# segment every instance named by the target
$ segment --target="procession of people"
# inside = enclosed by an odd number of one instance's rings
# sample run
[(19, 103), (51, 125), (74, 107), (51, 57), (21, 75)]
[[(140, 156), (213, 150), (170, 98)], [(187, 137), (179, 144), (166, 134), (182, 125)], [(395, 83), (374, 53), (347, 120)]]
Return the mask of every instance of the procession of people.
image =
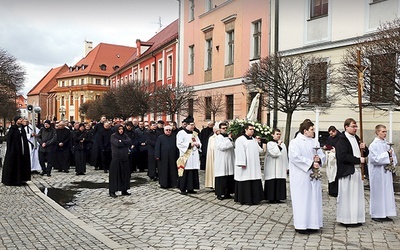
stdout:
[[(16, 186), (25, 185), (31, 178), (31, 173), (39, 172), (44, 178), (51, 177), (53, 169), (68, 174), (73, 167), (76, 175), (86, 175), (87, 164), (109, 175), (109, 196), (115, 198), (120, 195), (131, 195), (130, 179), (134, 173), (147, 171), (147, 175), (151, 181), (157, 181), (162, 189), (178, 188), (181, 195), (196, 194), (200, 188), (199, 171), (205, 170), (205, 180), (204, 187), (214, 192), (217, 200), (231, 199), (241, 205), (259, 205), (264, 201), (271, 204), (284, 203), (291, 203), (293, 214), (293, 224), (296, 231), (301, 234), (309, 234), (319, 232), (323, 227), (323, 216), (321, 167), (326, 167), (329, 195), (337, 199), (336, 221), (346, 227), (362, 226), (365, 222), (365, 210), (363, 173), (362, 168), (368, 168), (370, 188), (370, 214), (373, 221), (380, 222), (393, 221), (392, 217), (397, 215), (393, 186), (393, 173), (398, 162), (391, 144), (386, 141), (387, 130), (384, 125), (378, 124), (375, 129), (376, 137), (371, 143), (369, 148), (356, 134), (358, 126), (355, 120), (351, 118), (345, 119), (342, 133), (334, 125), (327, 128), (330, 136), (323, 148), (315, 138), (314, 123), (309, 119), (305, 119), (299, 126), (299, 130), (287, 148), (281, 139), (282, 134), (279, 129), (272, 129), (270, 140), (264, 145), (259, 137), (255, 135), (255, 127), (251, 122), (244, 124), (242, 134), (233, 136), (229, 129), (229, 122), (210, 123), (201, 131), (196, 127), (193, 117), (189, 116), (183, 120), (179, 129), (174, 122), (154, 121), (147, 122), (134, 119), (126, 121), (117, 118), (110, 122), (104, 115), (98, 123), (58, 122), (45, 120), (40, 129), (17, 115), (7, 135), (7, 148), (2, 175), (2, 183), (8, 186)], [(287, 199), (287, 180), (289, 180), (290, 199)], [(260, 155), (265, 155), (263, 167), (260, 160)]]

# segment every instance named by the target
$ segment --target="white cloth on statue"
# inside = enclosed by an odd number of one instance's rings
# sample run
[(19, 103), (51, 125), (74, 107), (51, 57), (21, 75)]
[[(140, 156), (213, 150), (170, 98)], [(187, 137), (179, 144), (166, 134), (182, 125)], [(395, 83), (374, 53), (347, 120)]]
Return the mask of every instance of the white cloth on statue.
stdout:
[[(234, 178), (236, 181), (261, 180), (261, 172), (260, 159), (259, 154), (264, 151), (258, 144), (255, 138), (248, 139), (243, 135), (236, 140), (235, 145), (235, 159)], [(247, 167), (241, 167), (245, 165)]]
[[(355, 165), (355, 170), (354, 174), (344, 177), (339, 179), (338, 187), (337, 208), (337, 221), (341, 223), (348, 224), (365, 223), (365, 209), (364, 190), (364, 186), (361, 172), (360, 165)], [(352, 135), (346, 132), (345, 131), (345, 135), (350, 142), (353, 151), (353, 155), (360, 158), (361, 154), (360, 149), (356, 138)]]
[[(34, 133), (32, 125), (29, 125), (24, 127), (26, 133), (29, 146), (30, 153), (31, 167), (31, 171), (41, 171), (42, 169), (39, 162), (39, 143), (35, 139), (32, 135), (33, 131)], [(33, 148), (35, 142), (36, 141), (36, 149)], [(36, 128), (36, 132), (40, 130)]]
[(235, 159), (234, 148), (234, 142), (227, 137), (225, 137), (221, 134), (215, 137), (215, 147), (214, 154), (215, 152), (214, 165), (215, 177), (234, 175), (234, 163)]
[[(382, 140), (376, 137), (370, 145), (369, 150), (368, 163), (370, 190), (370, 213), (372, 218), (384, 218), (390, 216), (397, 216), (393, 185), (393, 173), (384, 169), (390, 162), (388, 151), (390, 150), (390, 146), (388, 145), (386, 140)], [(392, 156), (393, 158), (393, 166), (397, 165), (397, 157), (393, 150)]]
[(211, 188), (215, 188), (215, 184), (214, 167), (214, 160), (215, 140), (216, 134), (214, 134), (209, 137), (207, 148), (206, 166), (205, 175), (205, 187)]
[[(199, 137), (196, 135), (194, 138), (197, 143), (199, 143), (199, 147), (196, 147), (196, 146), (192, 148), (192, 152), (185, 164), (185, 170), (196, 170), (200, 169), (200, 162), (199, 151), (201, 148), (201, 143)], [(184, 130), (182, 130), (177, 133), (176, 140), (177, 146), (179, 150), (180, 156), (184, 155), (184, 153), (188, 150), (190, 145), (193, 141), (192, 139), (194, 135), (192, 133), (188, 133)]]
[[(295, 229), (320, 229), (323, 225), (322, 194), (321, 180), (311, 179), (312, 168), (311, 170), (316, 152), (314, 148), (315, 146), (315, 140), (299, 133), (289, 144), (289, 168), (290, 188), (292, 203), (294, 225)], [(323, 163), (325, 159), (325, 156), (321, 149), (317, 149), (317, 153)]]
[(287, 170), (289, 166), (288, 163), (288, 157), (286, 145), (283, 143), (280, 144), (281, 150), (279, 148), (278, 144), (274, 141), (269, 141), (267, 144), (267, 150), (265, 158), (264, 167), (264, 176), (265, 180), (278, 179), (286, 179), (287, 174)]
[(326, 168), (327, 179), (328, 177), (328, 182), (330, 183), (334, 182), (337, 174), (337, 169), (336, 156), (335, 152), (331, 151), (326, 151), (326, 160), (324, 166), (322, 166)]

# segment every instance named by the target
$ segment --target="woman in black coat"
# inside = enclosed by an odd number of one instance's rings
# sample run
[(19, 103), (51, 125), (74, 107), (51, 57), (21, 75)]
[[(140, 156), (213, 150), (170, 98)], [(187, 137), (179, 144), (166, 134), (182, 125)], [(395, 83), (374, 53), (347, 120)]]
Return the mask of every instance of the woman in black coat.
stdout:
[(130, 187), (130, 170), (128, 152), (129, 154), (129, 148), (132, 144), (131, 140), (125, 132), (123, 125), (118, 125), (116, 132), (112, 134), (110, 139), (111, 145), (112, 160), (110, 165), (109, 176), (109, 195), (114, 198), (118, 196), (114, 193), (117, 191), (122, 191), (122, 195), (131, 195), (127, 191)]

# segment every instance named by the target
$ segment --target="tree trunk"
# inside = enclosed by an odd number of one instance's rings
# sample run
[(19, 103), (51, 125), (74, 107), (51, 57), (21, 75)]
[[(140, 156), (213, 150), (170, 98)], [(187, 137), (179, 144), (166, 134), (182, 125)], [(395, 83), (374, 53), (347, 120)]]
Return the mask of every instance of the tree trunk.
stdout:
[(292, 120), (293, 112), (288, 112), (290, 113), (287, 113), (286, 123), (285, 134), (284, 141), (285, 145), (287, 145), (288, 147), (290, 139), (291, 125)]

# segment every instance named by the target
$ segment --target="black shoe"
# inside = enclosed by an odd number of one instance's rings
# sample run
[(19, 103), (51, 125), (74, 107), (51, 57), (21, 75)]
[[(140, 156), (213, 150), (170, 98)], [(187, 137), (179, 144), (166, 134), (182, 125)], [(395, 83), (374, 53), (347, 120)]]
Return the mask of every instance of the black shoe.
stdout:
[(197, 194), (197, 191), (192, 190), (188, 190), (188, 192), (186, 193), (193, 194)]
[(118, 196), (114, 193), (110, 193), (110, 195), (109, 193), (110, 197), (115, 198)]
[(158, 179), (159, 178), (155, 177), (151, 179), (154, 181), (158, 181)]
[(306, 229), (295, 229), (296, 232), (300, 234), (309, 234), (310, 232)]
[(62, 172), (62, 170), (58, 170), (58, 172)]
[(373, 221), (379, 222), (383, 222), (387, 221), (386, 218), (372, 218)]
[(65, 173), (69, 173), (69, 170), (64, 170)]
[(122, 195), (127, 195), (128, 196), (132, 194), (130, 193), (129, 193), (126, 191), (122, 191)]
[(220, 196), (217, 196), (218, 201), (219, 200), (223, 200), (224, 198)]
[(317, 229), (307, 229), (307, 230), (309, 234), (317, 233), (320, 231)]
[(183, 191), (181, 191), (180, 194), (185, 195), (187, 195), (187, 192)]
[(104, 173), (108, 173), (108, 170), (104, 170)]
[(49, 173), (46, 174), (48, 175), (46, 176), (51, 177), (51, 174)]
[(41, 172), (40, 175), (43, 176), (47, 173), (44, 172)]
[(225, 194), (224, 199), (232, 199), (234, 197), (230, 195), (226, 195)]
[(341, 223), (343, 226), (348, 227), (357, 227), (362, 226), (362, 223), (357, 223), (349, 224)]
[(393, 221), (393, 219), (388, 217), (384, 218), (385, 221)]

